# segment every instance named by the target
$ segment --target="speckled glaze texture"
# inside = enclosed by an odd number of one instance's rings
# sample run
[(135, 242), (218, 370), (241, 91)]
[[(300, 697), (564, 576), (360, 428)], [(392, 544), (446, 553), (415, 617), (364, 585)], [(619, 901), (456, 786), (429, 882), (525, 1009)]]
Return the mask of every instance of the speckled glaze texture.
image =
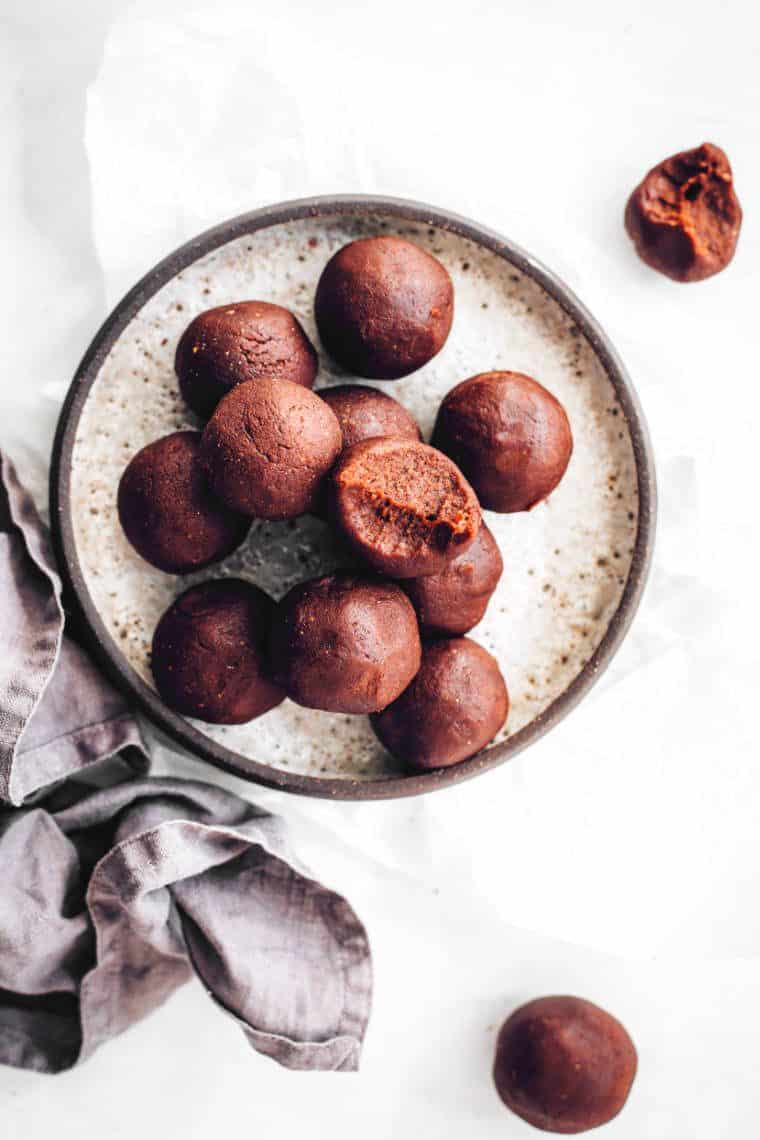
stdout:
[[(165, 284), (139, 310), (112, 346), (85, 401), (73, 446), (70, 492), (74, 542), (83, 580), (107, 632), (138, 676), (151, 685), (148, 653), (155, 623), (173, 598), (191, 582), (224, 573), (247, 578), (278, 599), (297, 582), (352, 563), (321, 520), (311, 517), (285, 522), (254, 522), (246, 543), (223, 563), (187, 579), (178, 579), (147, 567), (126, 542), (116, 515), (116, 487), (127, 460), (140, 447), (168, 431), (199, 426), (181, 399), (172, 365), (177, 342), (188, 322), (201, 310), (255, 295), (291, 309), (316, 345), (312, 298), (327, 258), (350, 239), (373, 234), (398, 232), (439, 257), (454, 281), (456, 301), (453, 329), (441, 352), (421, 370), (386, 388), (414, 415), (428, 440), (441, 398), (460, 380), (491, 368), (523, 371), (537, 378), (564, 404), (572, 426), (575, 448), (566, 476), (548, 500), (526, 515), (483, 515), (500, 547), (506, 567), (484, 618), (470, 635), (495, 656), (509, 685), (511, 714), (496, 743), (534, 723), (577, 678), (603, 638), (624, 591), (637, 533), (638, 479), (630, 431), (613, 386), (591, 342), (543, 287), (490, 249), (444, 229), (366, 212), (305, 217), (246, 233), (194, 261)], [(241, 755), (285, 773), (376, 781), (398, 774), (398, 767), (379, 744), (365, 718), (305, 710), (288, 700), (248, 726), (223, 727), (194, 724), (201, 733)], [(318, 387), (355, 380), (321, 352)]]

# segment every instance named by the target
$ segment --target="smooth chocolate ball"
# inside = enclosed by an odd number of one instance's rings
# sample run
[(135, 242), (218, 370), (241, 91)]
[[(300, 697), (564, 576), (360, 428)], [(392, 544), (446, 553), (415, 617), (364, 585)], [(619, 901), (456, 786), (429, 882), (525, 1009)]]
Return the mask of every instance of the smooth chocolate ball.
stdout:
[(371, 718), (374, 731), (391, 754), (414, 770), (427, 770), (454, 765), (476, 754), (490, 742), (506, 721), (509, 707), (507, 688), (496, 660), (475, 642), (467, 638), (447, 639), (424, 644), (420, 669), (407, 689), (386, 709)]
[(343, 385), (320, 390), (319, 395), (335, 414), (341, 427), (344, 449), (367, 439), (386, 436), (416, 440), (421, 440), (421, 433), (415, 418), (396, 400), (375, 388), (359, 385)]
[(269, 519), (292, 518), (311, 510), (317, 499), (321, 483), (341, 450), (342, 438), (338, 421), (328, 406), (310, 390), (286, 380), (262, 378), (238, 385), (220, 403), (203, 432), (201, 455), (211, 486), (220, 499), (231, 508), (253, 517)]
[(168, 573), (183, 574), (197, 570), (228, 555), (244, 540), (250, 521), (223, 504), (211, 492), (200, 459), (201, 434), (193, 431), (179, 431), (161, 438), (146, 446), (131, 459), (120, 480), (117, 503), (121, 525), (130, 543), (147, 562)]
[(448, 273), (438, 260), (414, 244), (399, 237), (380, 236), (357, 240), (343, 247), (328, 262), (319, 280), (315, 301), (315, 315), (320, 336), (326, 351), (348, 371), (367, 378), (394, 380), (418, 370), (438, 353), (447, 339), (453, 319), (453, 286)]
[(403, 580), (403, 587), (414, 605), (423, 634), (428, 637), (461, 635), (469, 631), (483, 618), (489, 602), (503, 571), (503, 560), (497, 544), (485, 523), (481, 523), (478, 535), (466, 551), (450, 562), (442, 572), (420, 578)]
[(318, 369), (317, 354), (301, 326), (291, 312), (281, 306), (261, 301), (243, 301), (210, 309), (195, 317), (178, 341), (175, 357), (175, 370), (184, 399), (193, 410), (204, 419), (210, 417), (219, 401), (236, 385), (263, 377), (286, 379), (308, 388), (312, 388)]
[(547, 497), (562, 479), (572, 454), (573, 442), (568, 417), (560, 402), (543, 386), (527, 375), (506, 371), (495, 371), (477, 375), (459, 384), (448, 393), (440, 406), (433, 435), (433, 444), (452, 458), (472, 484), (483, 508), (503, 513), (529, 510)]
[(374, 569), (392, 577), (405, 578), (437, 573), (474, 541), (480, 525), (480, 509), (473, 489), (452, 462), (434, 448), (417, 441), (385, 437), (362, 441), (343, 452), (330, 477), (328, 488), (330, 518), (358, 555)]
[(158, 692), (167, 705), (181, 714), (217, 724), (241, 724), (258, 717), (280, 703), (286, 694), (269, 677), (265, 659), (265, 650), (274, 604), (264, 592), (247, 582), (230, 578), (204, 582), (188, 589), (173, 602), (158, 623), (153, 639), (151, 664)]
[(566, 1134), (575, 1134), (605, 1124), (618, 1114), (626, 1102), (637, 1068), (636, 1050), (625, 1028), (606, 1011), (586, 1000), (565, 996), (553, 996), (534, 1000), (515, 1011), (503, 1025), (498, 1038), (493, 1073), (496, 1088), (504, 1104), (529, 1124), (545, 1131)]
[(651, 267), (679, 282), (700, 281), (719, 272), (733, 259), (742, 220), (742, 211), (734, 189), (731, 165), (724, 151), (709, 142), (695, 149), (681, 152), (666, 159), (651, 169), (629, 197), (625, 212), (625, 226), (640, 258)]
[(364, 714), (384, 708), (404, 690), (419, 669), (421, 652), (420, 636), (413, 608), (401, 588), (390, 582), (346, 574), (334, 574), (296, 585), (280, 602), (271, 635), (270, 654), (275, 674), (293, 700), (305, 707), (352, 714)]

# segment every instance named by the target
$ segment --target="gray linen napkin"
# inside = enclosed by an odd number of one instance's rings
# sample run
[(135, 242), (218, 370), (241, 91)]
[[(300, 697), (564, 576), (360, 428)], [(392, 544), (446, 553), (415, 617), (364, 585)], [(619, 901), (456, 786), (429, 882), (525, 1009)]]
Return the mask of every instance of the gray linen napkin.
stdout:
[(121, 699), (64, 633), (59, 583), (40, 519), (6, 458), (0, 461), (0, 802), (0, 907), (0, 1062), (51, 1073), (70, 1067), (153, 1009), (195, 973), (217, 1005), (235, 1020), (254, 1049), (293, 1069), (355, 1070), (371, 1005), (371, 959), (366, 932), (346, 900), (311, 878), (290, 852), (281, 821), (225, 790), (196, 781), (143, 777), (147, 763), (136, 723)]

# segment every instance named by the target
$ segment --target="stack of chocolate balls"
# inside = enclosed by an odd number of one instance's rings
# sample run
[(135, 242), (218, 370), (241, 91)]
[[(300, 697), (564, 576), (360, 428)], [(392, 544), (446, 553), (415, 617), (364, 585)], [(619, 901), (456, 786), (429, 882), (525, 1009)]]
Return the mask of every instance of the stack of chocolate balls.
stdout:
[[(484, 372), (453, 387), (439, 409), (431, 446), (423, 441), (416, 421), (395, 399), (373, 387), (349, 384), (313, 393), (319, 357), (293, 314), (277, 305), (248, 300), (202, 312), (188, 326), (177, 345), (175, 368), (184, 399), (206, 423), (202, 432), (181, 431), (157, 440), (135, 455), (121, 478), (117, 503), (125, 535), (143, 558), (166, 573), (188, 574), (223, 558), (244, 540), (251, 519), (288, 520), (308, 512), (327, 517), (366, 569), (302, 582), (275, 605), (260, 589), (228, 577), (194, 586), (173, 603), (157, 625), (151, 665), (160, 695), (173, 710), (214, 723), (238, 724), (263, 714), (287, 696), (305, 707), (369, 716), (380, 741), (402, 762), (417, 771), (459, 763), (488, 744), (507, 721), (507, 687), (494, 658), (466, 635), (481, 619), (503, 570), (500, 552), (482, 517), (481, 508), (499, 512), (527, 511), (550, 495), (564, 474), (573, 448), (570, 426), (562, 405), (534, 379), (517, 372)], [(323, 347), (341, 366), (356, 376), (391, 381), (420, 369), (442, 349), (452, 325), (455, 295), (449, 274), (433, 256), (400, 237), (382, 236), (353, 241), (335, 253), (320, 276), (314, 312)]]

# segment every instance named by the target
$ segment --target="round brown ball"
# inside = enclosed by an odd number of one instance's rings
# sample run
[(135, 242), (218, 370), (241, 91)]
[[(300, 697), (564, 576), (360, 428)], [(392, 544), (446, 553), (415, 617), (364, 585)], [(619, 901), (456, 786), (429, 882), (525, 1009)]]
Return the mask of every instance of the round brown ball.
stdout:
[(201, 455), (211, 486), (222, 501), (232, 508), (252, 517), (271, 519), (292, 518), (311, 510), (316, 502), (322, 481), (341, 450), (342, 439), (339, 423), (330, 408), (310, 390), (286, 380), (262, 378), (238, 385), (220, 403), (203, 432)]
[(166, 573), (183, 574), (197, 570), (228, 555), (244, 540), (250, 521), (223, 504), (211, 492), (200, 459), (201, 434), (193, 431), (179, 431), (161, 438), (147, 445), (131, 459), (120, 480), (117, 501), (118, 513), (124, 533), (134, 548), (148, 562)]
[(473, 489), (453, 463), (437, 450), (421, 442), (386, 437), (362, 441), (343, 452), (331, 475), (328, 485), (330, 518), (352, 547), (373, 569), (397, 578), (409, 578), (439, 572), (474, 541), (480, 525), (480, 509)]
[(236, 385), (263, 377), (285, 379), (308, 388), (312, 387), (318, 371), (318, 356), (303, 329), (291, 312), (281, 306), (261, 301), (244, 301), (209, 309), (195, 317), (178, 341), (175, 357), (175, 370), (184, 399), (193, 410), (204, 419), (210, 417), (220, 400)]
[(586, 1000), (565, 996), (554, 996), (534, 1000), (515, 1011), (502, 1027), (498, 1038), (493, 1073), (496, 1088), (505, 1105), (534, 1127), (554, 1133), (575, 1134), (605, 1124), (618, 1114), (626, 1102), (637, 1068), (636, 1050), (625, 1028), (606, 1011)]
[(733, 258), (742, 222), (742, 211), (734, 187), (731, 165), (724, 151), (713, 144), (704, 143), (700, 147), (673, 155), (652, 168), (631, 194), (625, 210), (625, 226), (640, 258), (648, 265), (676, 281), (687, 282), (702, 280), (722, 271)]
[(403, 591), (393, 583), (346, 574), (334, 574), (296, 585), (280, 602), (271, 635), (270, 652), (275, 674), (293, 700), (306, 707), (350, 714), (364, 714), (384, 708), (404, 690), (419, 669), (421, 653), (420, 637), (414, 611)]
[(340, 424), (344, 449), (367, 439), (386, 436), (416, 440), (421, 440), (421, 433), (415, 418), (397, 400), (374, 388), (361, 385), (343, 385), (320, 390), (319, 395), (335, 414)]
[(477, 536), (467, 550), (456, 558), (440, 573), (403, 581), (403, 587), (414, 605), (423, 634), (428, 637), (461, 635), (473, 628), (484, 616), (490, 599), (503, 572), (503, 562), (499, 547), (485, 523), (481, 523)]
[(165, 703), (183, 715), (218, 724), (239, 724), (252, 720), (279, 704), (284, 698), (284, 693), (269, 677), (265, 659), (265, 650), (274, 604), (263, 591), (241, 580), (223, 579), (205, 582), (186, 591), (172, 603), (159, 622), (153, 638), (151, 665), (157, 689)]
[(529, 510), (547, 497), (556, 487), (566, 471), (573, 449), (572, 433), (567, 415), (561, 404), (547, 389), (527, 375), (506, 371), (495, 371), (477, 375), (459, 384), (447, 394), (439, 409), (432, 442), (456, 462), (473, 485), (483, 508), (503, 513)]
[(374, 731), (391, 754), (414, 770), (427, 770), (454, 765), (474, 755), (490, 742), (506, 721), (509, 707), (507, 688), (496, 660), (484, 649), (467, 637), (432, 642), (424, 646), (420, 669), (409, 687), (387, 708), (371, 718)]
[(319, 280), (315, 301), (315, 314), (321, 340), (327, 352), (347, 370), (363, 377), (391, 380), (405, 376), (419, 369), (438, 353), (446, 341), (452, 324), (454, 303), (453, 285), (448, 273), (437, 259), (409, 241), (392, 235), (359, 239), (343, 247), (330, 259)]

